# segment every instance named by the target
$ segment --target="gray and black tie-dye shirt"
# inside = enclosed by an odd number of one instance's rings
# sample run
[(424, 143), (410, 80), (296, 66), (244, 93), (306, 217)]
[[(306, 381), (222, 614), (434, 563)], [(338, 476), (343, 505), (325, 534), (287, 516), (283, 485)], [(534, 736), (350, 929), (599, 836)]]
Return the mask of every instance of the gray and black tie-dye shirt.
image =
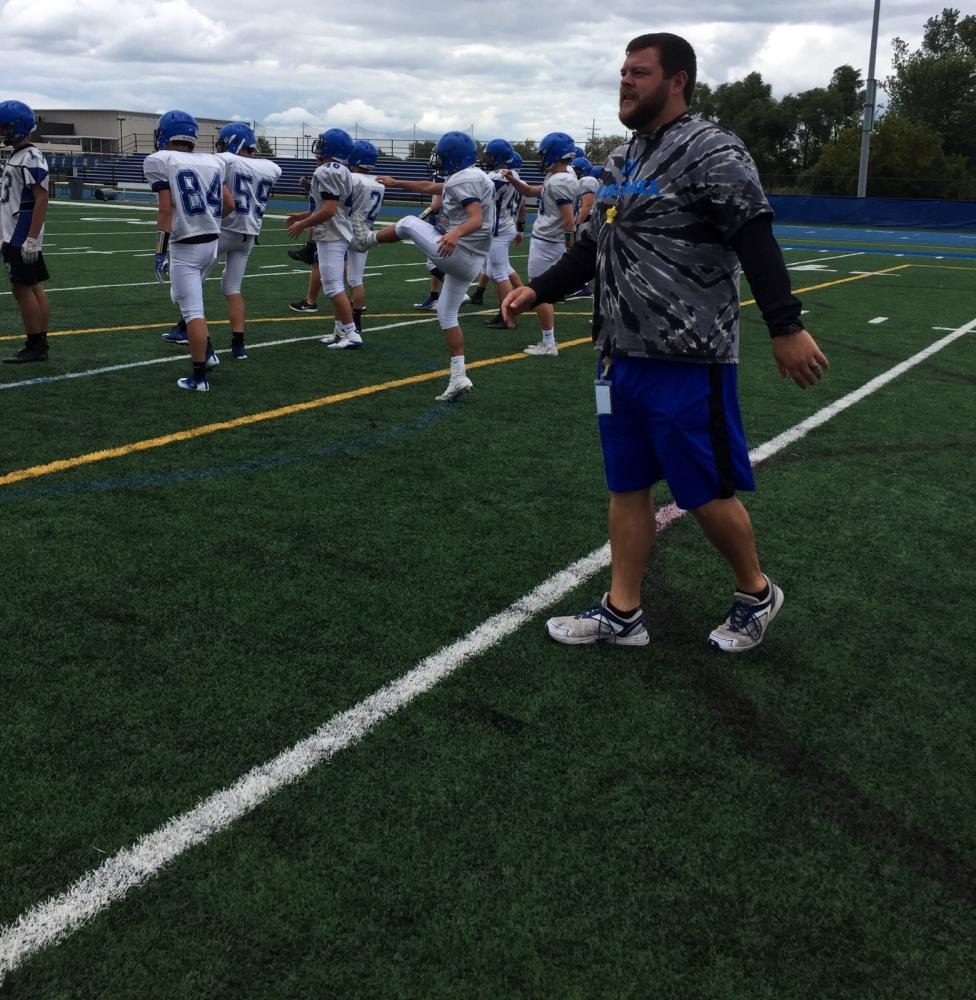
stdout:
[(600, 348), (610, 344), (617, 353), (705, 363), (735, 363), (738, 357), (739, 261), (728, 240), (749, 220), (772, 211), (761, 187), (753, 160), (737, 136), (712, 123), (684, 115), (648, 136), (635, 135), (629, 144), (616, 148), (606, 163), (586, 232), (598, 244), (593, 337)]

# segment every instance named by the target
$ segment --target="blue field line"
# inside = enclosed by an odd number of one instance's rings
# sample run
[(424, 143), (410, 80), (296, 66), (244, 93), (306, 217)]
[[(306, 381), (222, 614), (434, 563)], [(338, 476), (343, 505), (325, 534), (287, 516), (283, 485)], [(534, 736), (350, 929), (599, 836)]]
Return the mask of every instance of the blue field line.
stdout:
[(976, 233), (952, 231), (880, 229), (876, 228), (804, 225), (790, 224), (774, 224), (774, 231), (780, 240), (812, 239), (824, 241), (832, 249), (846, 249), (836, 246), (834, 240), (854, 240), (867, 243), (903, 243), (908, 247), (920, 245), (928, 247), (934, 246), (976, 251)]
[(972, 253), (945, 252), (904, 250), (851, 247), (835, 244), (821, 246), (805, 244), (801, 247), (788, 245), (788, 241), (781, 239), (781, 246), (784, 251), (791, 251), (805, 253), (812, 251), (830, 251), (853, 252), (868, 255), (887, 255), (899, 257), (912, 257), (942, 260), (976, 260), (976, 252)]
[(337, 457), (358, 455), (420, 433), (460, 410), (458, 405), (440, 404), (425, 411), (411, 420), (360, 440), (335, 444), (296, 454), (252, 459), (229, 465), (197, 469), (179, 470), (163, 473), (98, 480), (54, 486), (22, 487), (9, 490), (0, 490), (0, 502), (13, 502), (21, 500), (34, 500), (139, 489), (144, 489), (279, 469)]

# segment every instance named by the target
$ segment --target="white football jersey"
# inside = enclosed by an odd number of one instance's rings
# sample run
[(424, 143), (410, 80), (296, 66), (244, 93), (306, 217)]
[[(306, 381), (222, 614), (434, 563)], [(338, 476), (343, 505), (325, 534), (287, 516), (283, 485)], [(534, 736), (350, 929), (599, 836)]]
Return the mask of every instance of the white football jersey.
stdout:
[(170, 189), (172, 200), (171, 240), (175, 242), (211, 234), (218, 236), (221, 228), (222, 194), (226, 171), (225, 161), (219, 155), (194, 153), (171, 150), (161, 150), (146, 157), (143, 165), (144, 175), (154, 191)]
[(480, 168), (472, 166), (450, 175), (445, 182), (442, 196), (443, 204), (439, 214), (439, 227), (446, 232), (468, 221), (466, 205), (476, 201), (480, 202), (482, 211), (482, 225), (480, 229), (459, 239), (458, 245), (477, 253), (486, 254), (490, 248), (491, 236), (495, 221), (494, 185)]
[[(7, 161), (0, 179), (0, 242), (21, 246), (28, 234), (32, 220), (35, 201), (32, 189), (34, 185), (39, 185), (45, 190), (49, 190), (49, 178), (48, 165), (42, 153), (35, 146), (28, 146), (12, 153)], [(43, 226), (37, 239), (43, 241)]]
[(575, 204), (575, 213), (579, 212), (583, 196), (588, 193), (595, 196), (599, 188), (599, 182), (595, 177), (589, 176), (584, 176), (578, 180), (578, 195)]
[(351, 215), (360, 215), (364, 217), (368, 225), (372, 226), (376, 219), (381, 208), (386, 188), (376, 178), (364, 173), (351, 172), (352, 192), (347, 200), (347, 207)]
[(353, 192), (351, 173), (345, 165), (335, 160), (331, 160), (319, 165), (312, 176), (309, 192), (313, 212), (318, 210), (326, 200), (337, 200), (337, 211), (331, 219), (312, 228), (314, 240), (327, 242), (342, 241), (348, 244), (352, 241), (353, 235), (349, 215), (350, 210), (347, 203)]
[(235, 207), (222, 221), (222, 230), (256, 236), (261, 232), (266, 207), (274, 186), (281, 174), (281, 168), (272, 160), (226, 153), (217, 154), (226, 164), (225, 183), (233, 196)]
[(546, 174), (538, 201), (537, 216), (532, 229), (532, 237), (553, 242), (563, 242), (565, 233), (560, 206), (568, 204), (572, 210), (578, 194), (579, 183), (574, 173), (570, 170)]
[[(495, 222), (492, 232), (493, 236), (507, 236), (516, 231), (516, 221), (523, 198), (521, 194), (514, 185), (509, 183), (501, 170), (494, 170), (487, 175), (495, 187)], [(518, 177), (518, 173), (512, 170), (513, 176)]]

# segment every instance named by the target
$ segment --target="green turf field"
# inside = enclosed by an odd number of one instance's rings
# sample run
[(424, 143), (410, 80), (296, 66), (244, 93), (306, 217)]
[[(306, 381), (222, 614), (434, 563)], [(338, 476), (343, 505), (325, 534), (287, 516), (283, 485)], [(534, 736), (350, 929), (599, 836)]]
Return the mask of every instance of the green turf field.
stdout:
[[(645, 649), (561, 648), (544, 638), (545, 616), (582, 610), (603, 594), (606, 497), (593, 409), (587, 299), (557, 307), (558, 359), (522, 355), (538, 336), (531, 316), (515, 332), (484, 329), (493, 307), (463, 312), (472, 394), (452, 406), (433, 401), (446, 382), (446, 352), (434, 317), (411, 308), (427, 293), (425, 264), (411, 246), (371, 251), (363, 351), (332, 352), (318, 343), (332, 318), (290, 313), (308, 272), (288, 259), (280, 218), (269, 217), (246, 280), (249, 360), (233, 362), (218, 281), (207, 284), (214, 342), (224, 355), (207, 395), (177, 391), (187, 353), (160, 340), (176, 313), (153, 274), (154, 214), (134, 207), (52, 203), (45, 252), (51, 274), (51, 359), (44, 365), (0, 366), (3, 616), (0, 700), (0, 998), (677, 998), (727, 1000), (964, 1000), (976, 995), (976, 676), (973, 669), (976, 261), (793, 249), (786, 254), (811, 329), (832, 363), (825, 382), (805, 392), (778, 377), (757, 307), (743, 307), (740, 391), (751, 446), (772, 442), (747, 499), (766, 569), (786, 590), (786, 606), (760, 650), (729, 662), (704, 642), (729, 606), (731, 579), (690, 518), (678, 517), (659, 536), (644, 588), (652, 644)], [(22, 341), (12, 297), (0, 295), (0, 354)]]

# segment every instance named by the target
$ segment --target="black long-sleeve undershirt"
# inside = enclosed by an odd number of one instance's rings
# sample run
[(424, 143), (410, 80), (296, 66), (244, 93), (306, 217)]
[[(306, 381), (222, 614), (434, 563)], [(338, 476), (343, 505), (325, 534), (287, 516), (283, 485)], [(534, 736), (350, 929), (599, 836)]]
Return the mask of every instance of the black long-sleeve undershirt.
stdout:
[[(739, 229), (729, 242), (738, 257), (771, 336), (787, 334), (802, 328), (800, 317), (801, 303), (791, 292), (789, 275), (778, 244), (772, 230), (772, 216), (764, 214), (749, 221)], [(593, 278), (596, 271), (597, 245), (588, 235), (584, 235), (552, 268), (528, 283), (541, 303), (554, 302), (571, 293)]]

